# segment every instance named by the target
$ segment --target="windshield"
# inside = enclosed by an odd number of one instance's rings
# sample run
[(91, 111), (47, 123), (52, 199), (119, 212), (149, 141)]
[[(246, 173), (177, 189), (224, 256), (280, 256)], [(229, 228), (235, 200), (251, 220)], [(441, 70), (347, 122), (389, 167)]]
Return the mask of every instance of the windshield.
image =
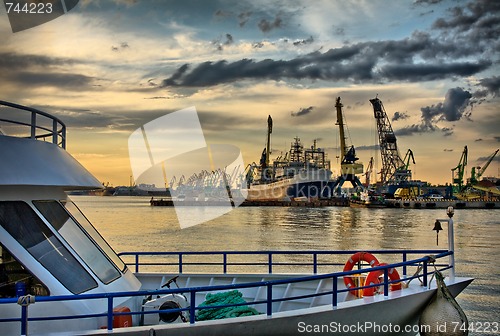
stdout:
[(55, 230), (57, 230), (61, 235), (83, 260), (87, 265), (102, 282), (107, 284), (116, 279), (120, 276), (120, 272), (112, 263), (74, 220), (59, 202), (52, 200), (46, 201), (33, 201), (33, 203)]
[(86, 217), (74, 203), (70, 201), (71, 202), (62, 202), (66, 209), (72, 216), (83, 228), (90, 236), (94, 241), (103, 251), (114, 263), (120, 270), (124, 271), (126, 267), (125, 263), (121, 259), (98, 232)]
[(69, 290), (73, 293), (78, 294), (97, 287), (97, 283), (92, 277), (45, 224), (29, 205), (21, 201), (0, 201), (0, 225), (15, 239), (44, 267)]

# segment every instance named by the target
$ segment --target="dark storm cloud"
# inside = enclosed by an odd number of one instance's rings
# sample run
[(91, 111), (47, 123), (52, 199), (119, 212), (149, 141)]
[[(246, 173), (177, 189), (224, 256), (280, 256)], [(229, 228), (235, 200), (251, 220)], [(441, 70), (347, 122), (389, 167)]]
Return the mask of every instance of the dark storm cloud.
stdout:
[(401, 120), (409, 118), (409, 117), (406, 113), (402, 112), (395, 112), (392, 118), (391, 117), (391, 121), (394, 121)]
[(448, 89), (443, 102), (421, 108), (421, 123), (405, 127), (399, 130), (395, 131), (396, 135), (404, 136), (411, 135), (418, 133), (426, 133), (438, 131), (438, 130), (442, 132), (444, 136), (450, 136), (453, 132), (453, 127), (445, 127), (441, 128), (436, 125), (440, 121), (445, 121), (450, 122), (457, 121), (463, 118), (470, 119), (471, 111), (467, 109), (471, 106), (472, 93), (459, 87)]
[(32, 85), (43, 86), (60, 87), (66, 89), (90, 89), (94, 78), (85, 75), (74, 73), (68, 73), (58, 69), (65, 69), (72, 65), (83, 64), (83, 62), (65, 58), (52, 57), (5, 52), (0, 54), (0, 70), (3, 80), (18, 84), (24, 87)]
[(23, 69), (25, 70), (29, 68), (38, 67), (46, 68), (47, 67), (70, 65), (76, 64), (81, 62), (66, 58), (51, 57), (35, 55), (13, 53), (11, 52), (2, 52), (0, 55), (0, 71), (6, 71), (10, 70)]
[(313, 106), (310, 106), (306, 108), (300, 108), (299, 111), (295, 112), (291, 112), (291, 116), (296, 117), (297, 117), (301, 116), (306, 115), (312, 112), (314, 108)]
[(9, 77), (8, 75), (10, 81), (15, 82), (21, 85), (47, 86), (56, 87), (60, 87), (66, 89), (76, 89), (80, 90), (86, 88), (90, 89), (93, 79), (94, 78), (78, 74), (56, 73), (51, 73), (17, 72)]
[(494, 77), (480, 79), (479, 82), (478, 86), (480, 86), (484, 88), (484, 89), (475, 91), (474, 93), (474, 97), (481, 98), (491, 95), (495, 97), (499, 97), (500, 95), (500, 76), (492, 76)]
[(252, 16), (252, 11), (246, 11), (238, 14), (239, 25), (240, 27), (244, 27), (246, 23), (247, 23), (250, 18), (251, 14)]
[(415, 0), (414, 3), (416, 5), (423, 5), (421, 4), (428, 5), (432, 5), (437, 4), (443, 1), (444, 0)]
[[(312, 80), (345, 81), (357, 83), (381, 83), (397, 81), (415, 82), (462, 78), (475, 75), (492, 67), (495, 63), (497, 51), (500, 50), (500, 41), (497, 37), (500, 30), (500, 1), (475, 1), (456, 8), (444, 19), (438, 19), (433, 23), (434, 35), (429, 32), (416, 31), (406, 38), (398, 40), (374, 41), (364, 42), (300, 56), (287, 60), (266, 60), (244, 59), (231, 62), (223, 60), (203, 63), (189, 66), (190, 71), (185, 71), (186, 64), (182, 68), (182, 74), (178, 71), (164, 82), (164, 86), (176, 86), (201, 87), (234, 82), (247, 79), (295, 80), (308, 79)], [(266, 32), (283, 25), (278, 15), (274, 21), (264, 19), (260, 21), (259, 26), (262, 31)], [(416, 4), (432, 4), (437, 2), (429, 1), (416, 1)], [(262, 46), (256, 42), (255, 48)], [(297, 45), (301, 45), (302, 41), (297, 41)]]
[(384, 73), (384, 77), (393, 79), (394, 80), (423, 81), (429, 81), (442, 79), (448, 76), (455, 76), (466, 77), (480, 72), (490, 67), (492, 63), (490, 61), (482, 60), (476, 63), (468, 62), (441, 64), (398, 64), (388, 65), (382, 68), (382, 72)]
[(263, 32), (266, 33), (276, 28), (281, 28), (283, 23), (282, 19), (278, 16), (272, 21), (270, 21), (266, 19), (261, 19), (259, 23), (258, 24), (259, 29)]
[(422, 116), (422, 120), (425, 122), (432, 122), (438, 120), (455, 121), (459, 120), (463, 116), (466, 109), (472, 96), (472, 94), (468, 91), (464, 91), (462, 88), (458, 87), (447, 90), (444, 102), (434, 105), (421, 108)]
[(311, 36), (309, 38), (295, 41), (293, 43), (294, 46), (299, 46), (309, 44), (314, 42), (314, 38)]

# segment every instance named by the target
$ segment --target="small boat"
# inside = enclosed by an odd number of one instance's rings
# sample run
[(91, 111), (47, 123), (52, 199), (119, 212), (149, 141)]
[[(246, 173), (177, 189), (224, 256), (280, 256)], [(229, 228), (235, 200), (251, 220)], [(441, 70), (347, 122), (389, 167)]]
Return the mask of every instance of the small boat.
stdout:
[(356, 194), (351, 195), (350, 200), (349, 198), (349, 203), (351, 207), (374, 208), (383, 208), (387, 207), (387, 205), (384, 196), (378, 195), (373, 191), (366, 189), (361, 191)]
[[(0, 170), (0, 330), (6, 335), (104, 335), (297, 335), (310, 332), (325, 333), (380, 335), (411, 335), (417, 332), (419, 317), (436, 292), (436, 286), (431, 279), (435, 271), (446, 273), (445, 285), (455, 297), (474, 279), (455, 276), (453, 244), (446, 250), (304, 251), (126, 252), (117, 255), (67, 195), (66, 191), (102, 188), (102, 184), (65, 151), (66, 127), (62, 121), (42, 111), (0, 100), (0, 113), (14, 108), (14, 116), (29, 115), (30, 123), (13, 118), (0, 118), (6, 125), (0, 138), (0, 151), (2, 158)], [(448, 211), (449, 238), (453, 242), (452, 212)], [(9, 136), (9, 125), (15, 127), (17, 136)], [(18, 129), (24, 126), (28, 129), (24, 137)]]

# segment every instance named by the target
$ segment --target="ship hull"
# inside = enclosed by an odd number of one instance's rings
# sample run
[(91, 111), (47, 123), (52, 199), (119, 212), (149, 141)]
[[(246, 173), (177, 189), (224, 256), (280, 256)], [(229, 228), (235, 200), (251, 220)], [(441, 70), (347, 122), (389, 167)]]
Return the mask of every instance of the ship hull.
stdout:
[(331, 176), (331, 171), (324, 169), (305, 170), (304, 169), (294, 176), (287, 178), (282, 178), (272, 182), (266, 183), (253, 183), (247, 190), (247, 200), (253, 201), (299, 199), (305, 198), (309, 199), (320, 198), (324, 195), (325, 188), (327, 188), (329, 180)]

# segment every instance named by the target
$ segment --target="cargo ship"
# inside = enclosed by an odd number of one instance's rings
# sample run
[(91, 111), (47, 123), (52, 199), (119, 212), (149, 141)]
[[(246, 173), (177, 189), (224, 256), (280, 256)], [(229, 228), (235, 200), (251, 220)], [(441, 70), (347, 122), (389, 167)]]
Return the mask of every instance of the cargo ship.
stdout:
[(281, 201), (298, 200), (310, 201), (308, 200), (323, 198), (329, 196), (328, 187), (328, 182), (331, 177), (330, 163), (326, 158), (326, 154), (324, 149), (317, 147), (316, 139), (310, 148), (304, 149), (299, 137), (295, 137), (288, 152), (284, 156), (280, 156), (270, 163), (270, 141), (272, 130), (272, 119), (269, 115), (268, 120), (267, 144), (262, 153), (259, 165), (254, 163), (247, 166), (246, 173), (247, 188), (246, 192), (248, 201), (261, 201), (276, 200)]

